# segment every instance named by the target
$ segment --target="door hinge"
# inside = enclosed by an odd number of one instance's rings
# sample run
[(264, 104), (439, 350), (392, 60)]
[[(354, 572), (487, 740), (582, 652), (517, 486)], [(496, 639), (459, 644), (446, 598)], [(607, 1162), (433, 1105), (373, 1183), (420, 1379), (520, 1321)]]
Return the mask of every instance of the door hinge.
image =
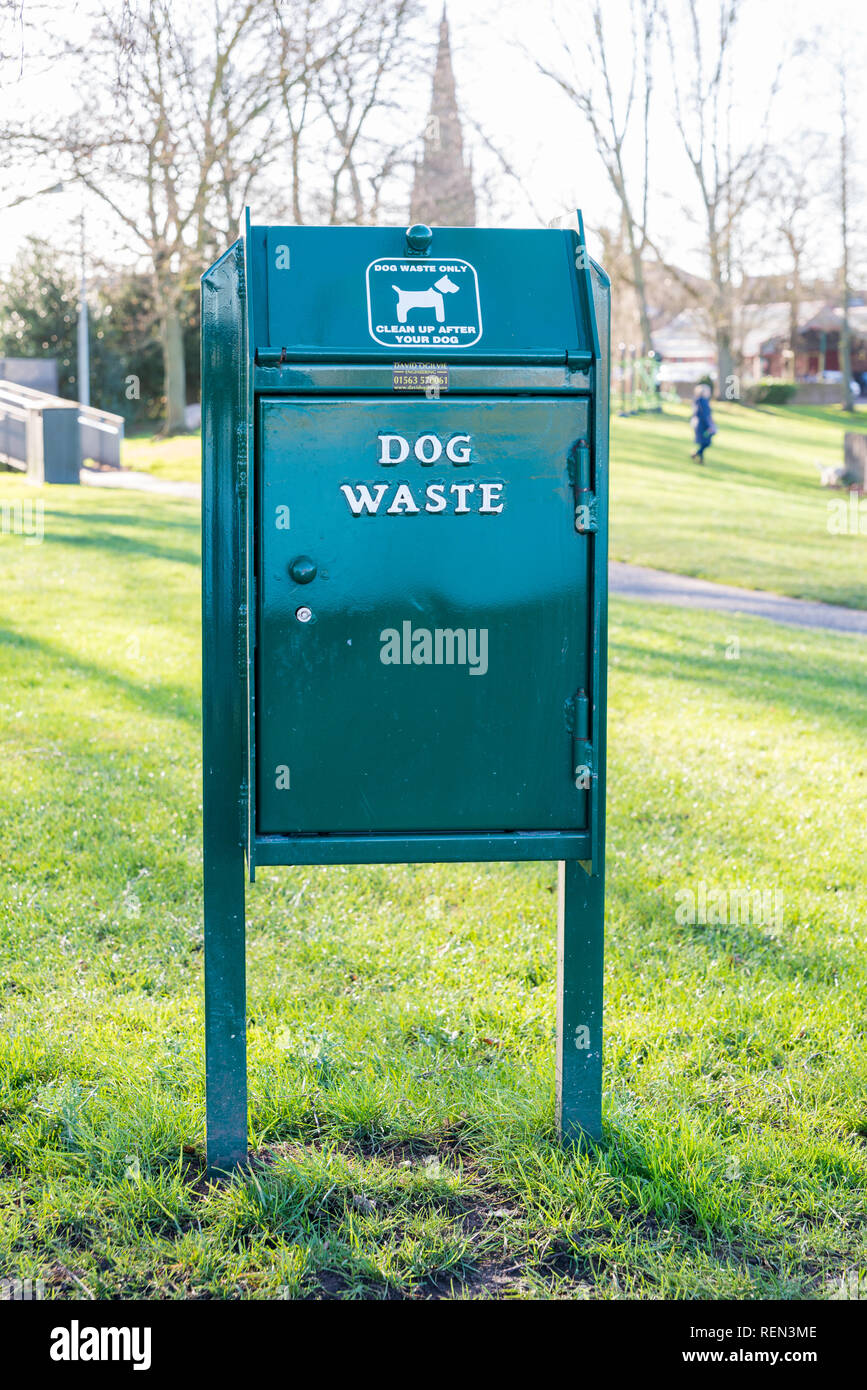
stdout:
[(590, 732), (590, 698), (585, 691), (579, 690), (567, 703), (566, 715), (568, 727), (572, 735), (572, 776), (576, 789), (589, 790), (594, 772), (594, 752)]
[(245, 777), (240, 786), (239, 803), (239, 819), (240, 841), (241, 845), (246, 845), (247, 841), (248, 822), (248, 813), (249, 795), (247, 782)]
[(598, 528), (597, 499), (591, 487), (591, 457), (590, 448), (586, 440), (582, 438), (576, 441), (570, 450), (568, 458), (568, 472), (574, 495), (574, 520), (575, 530), (581, 534), (596, 532)]

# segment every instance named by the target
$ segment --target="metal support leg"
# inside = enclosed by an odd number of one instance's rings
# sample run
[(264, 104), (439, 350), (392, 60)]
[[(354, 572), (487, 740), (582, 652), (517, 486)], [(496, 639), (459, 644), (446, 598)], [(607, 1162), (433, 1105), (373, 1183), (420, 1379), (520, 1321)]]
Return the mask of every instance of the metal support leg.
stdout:
[(204, 859), (205, 963), (205, 1016), (207, 1161), (210, 1172), (227, 1172), (247, 1160), (246, 1001), (245, 960), (245, 894), (243, 853), (238, 843), (224, 845), (221, 854), (215, 845), (208, 845), (206, 836)]
[(247, 1160), (247, 1132), (244, 842), (248, 835), (245, 793), (249, 706), (248, 592), (246, 582), (246, 549), (250, 411), (244, 243), (239, 240), (202, 278), (202, 438), (203, 830), (205, 941), (205, 1042), (208, 1167), (211, 1173), (226, 1173)]
[(569, 1143), (583, 1136), (592, 1140), (601, 1140), (602, 1033), (603, 1001), (603, 929), (604, 883), (603, 876), (586, 872), (579, 861), (559, 862), (558, 925), (558, 984), (556, 1078), (556, 1117), (561, 1140)]

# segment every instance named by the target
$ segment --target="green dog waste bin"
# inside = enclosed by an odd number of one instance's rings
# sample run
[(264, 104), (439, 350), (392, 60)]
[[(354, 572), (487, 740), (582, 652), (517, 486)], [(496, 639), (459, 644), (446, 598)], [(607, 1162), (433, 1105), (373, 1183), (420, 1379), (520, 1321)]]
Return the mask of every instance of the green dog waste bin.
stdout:
[(245, 944), (245, 855), (251, 881), (257, 865), (552, 859), (560, 862), (557, 1106), (563, 1137), (600, 1133), (605, 776), (609, 282), (587, 255), (580, 216), (575, 230), (251, 226), (202, 278), (203, 463), (204, 835), (208, 1153), (211, 1170), (228, 1170), (246, 1157)]

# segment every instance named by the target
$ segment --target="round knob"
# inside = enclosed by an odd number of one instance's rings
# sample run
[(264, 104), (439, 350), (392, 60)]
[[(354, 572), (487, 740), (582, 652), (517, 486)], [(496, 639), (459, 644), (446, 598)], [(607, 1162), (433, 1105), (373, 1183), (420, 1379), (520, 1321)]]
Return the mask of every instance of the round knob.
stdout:
[(309, 584), (316, 576), (318, 571), (315, 563), (309, 556), (303, 555), (293, 560), (289, 566), (290, 577), (298, 584)]
[(432, 241), (433, 232), (429, 226), (420, 223), (411, 225), (407, 230), (406, 235), (407, 245), (411, 254), (422, 255), (427, 254)]

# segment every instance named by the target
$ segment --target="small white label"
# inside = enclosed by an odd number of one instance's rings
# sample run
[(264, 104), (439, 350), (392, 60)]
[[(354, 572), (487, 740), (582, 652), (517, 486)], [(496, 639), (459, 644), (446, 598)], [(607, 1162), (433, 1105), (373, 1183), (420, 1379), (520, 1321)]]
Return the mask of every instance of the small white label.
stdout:
[(465, 260), (416, 258), (375, 259), (366, 270), (369, 333), (376, 342), (388, 347), (471, 347), (482, 337), (482, 323), (477, 274), (474, 267)]

